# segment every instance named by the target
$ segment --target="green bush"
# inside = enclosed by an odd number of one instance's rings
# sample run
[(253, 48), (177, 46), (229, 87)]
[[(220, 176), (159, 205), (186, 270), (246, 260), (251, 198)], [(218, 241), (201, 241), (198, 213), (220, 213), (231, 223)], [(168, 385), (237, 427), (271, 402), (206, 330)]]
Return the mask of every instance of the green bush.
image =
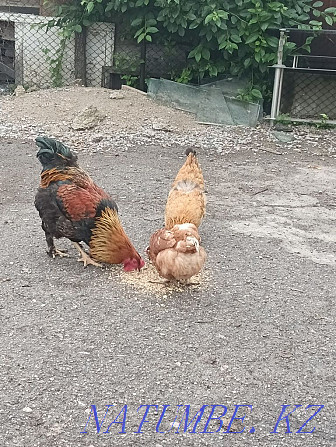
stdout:
[[(278, 39), (275, 33), (269, 31), (285, 27), (316, 30), (321, 29), (324, 21), (331, 26), (336, 20), (336, 8), (328, 8), (322, 13), (323, 1), (301, 0), (281, 0), (277, 1), (259, 0), (69, 0), (69, 4), (58, 6), (56, 13), (61, 17), (54, 21), (49, 22), (49, 26), (59, 25), (67, 35), (81, 31), (83, 26), (88, 26), (97, 21), (123, 22), (130, 33), (138, 42), (145, 41), (152, 42), (153, 36), (157, 34), (162, 42), (174, 38), (179, 41), (183, 40), (191, 44), (192, 49), (189, 55), (190, 63), (180, 77), (183, 81), (188, 73), (188, 79), (199, 78), (206, 76), (214, 77), (223, 73), (237, 76), (246, 75), (252, 80), (248, 90), (254, 99), (267, 96), (267, 89), (269, 66), (277, 62)], [(284, 49), (285, 56), (295, 51), (295, 43), (287, 42)], [(308, 37), (302, 50), (310, 51), (310, 43), (314, 37)], [(247, 91), (240, 94), (245, 97), (249, 96)]]

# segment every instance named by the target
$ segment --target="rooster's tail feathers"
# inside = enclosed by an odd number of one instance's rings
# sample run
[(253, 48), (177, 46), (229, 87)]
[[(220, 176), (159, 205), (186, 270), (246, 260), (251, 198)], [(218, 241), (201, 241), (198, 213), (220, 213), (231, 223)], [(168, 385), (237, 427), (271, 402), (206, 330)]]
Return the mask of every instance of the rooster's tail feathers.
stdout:
[(36, 156), (42, 164), (43, 170), (46, 170), (57, 167), (73, 166), (78, 167), (77, 162), (77, 156), (71, 152), (70, 148), (66, 146), (62, 143), (54, 139), (45, 136), (41, 137), (37, 137), (35, 141), (39, 149)]
[(62, 143), (54, 139), (44, 136), (42, 137), (37, 137), (35, 141), (36, 141), (37, 146), (40, 148), (37, 154), (37, 158), (38, 156), (44, 153), (57, 154), (67, 158), (71, 158), (72, 157), (72, 153), (69, 147), (66, 146)]

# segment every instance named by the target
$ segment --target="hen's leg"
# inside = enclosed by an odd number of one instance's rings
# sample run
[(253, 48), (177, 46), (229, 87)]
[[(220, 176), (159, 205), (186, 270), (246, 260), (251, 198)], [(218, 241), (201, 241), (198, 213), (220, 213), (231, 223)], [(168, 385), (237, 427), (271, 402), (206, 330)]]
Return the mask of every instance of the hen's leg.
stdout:
[(53, 239), (53, 236), (48, 232), (43, 224), (42, 223), (42, 227), (45, 232), (45, 235), (48, 248), (48, 252), (47, 250), (48, 255), (54, 258), (57, 256), (64, 257), (69, 257), (69, 256), (65, 251), (59, 250), (55, 247)]
[(101, 267), (101, 264), (98, 263), (93, 260), (81, 247), (77, 242), (73, 242), (73, 244), (75, 247), (79, 252), (81, 256), (78, 260), (80, 262), (82, 261), (85, 267), (90, 264), (99, 267)]

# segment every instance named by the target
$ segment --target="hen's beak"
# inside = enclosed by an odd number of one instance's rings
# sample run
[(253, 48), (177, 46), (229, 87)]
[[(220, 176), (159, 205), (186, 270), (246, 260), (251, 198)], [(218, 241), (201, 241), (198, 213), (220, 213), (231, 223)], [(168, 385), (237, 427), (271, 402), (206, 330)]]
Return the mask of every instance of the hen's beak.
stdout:
[(194, 237), (192, 242), (195, 247), (197, 252), (199, 252), (199, 243), (197, 239), (195, 238)]

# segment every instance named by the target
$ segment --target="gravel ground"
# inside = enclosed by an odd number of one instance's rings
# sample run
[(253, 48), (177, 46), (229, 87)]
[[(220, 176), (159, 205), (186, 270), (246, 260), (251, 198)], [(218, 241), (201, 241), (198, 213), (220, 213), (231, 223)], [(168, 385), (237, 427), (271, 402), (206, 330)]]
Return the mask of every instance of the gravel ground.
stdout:
[[(336, 181), (334, 131), (299, 129), (293, 131), (293, 141), (288, 144), (279, 143), (265, 126), (258, 129), (203, 127), (194, 122), (192, 116), (152, 103), (144, 97), (127, 91), (123, 99), (109, 99), (110, 91), (74, 88), (30, 93), (22, 97), (0, 99), (0, 147), (2, 254), (0, 269), (0, 375), (1, 447), (159, 446), (332, 446), (335, 442), (335, 311), (333, 300), (336, 290), (334, 275), (336, 262), (335, 243), (335, 189)], [(190, 286), (162, 285), (149, 281), (157, 277), (150, 267), (138, 274), (124, 274), (119, 266), (84, 269), (76, 260), (77, 254), (67, 241), (58, 241), (58, 247), (69, 249), (70, 258), (53, 260), (47, 257), (44, 237), (33, 201), (39, 178), (39, 168), (33, 137), (45, 131), (76, 147), (82, 167), (117, 199), (123, 224), (139, 251), (143, 251), (151, 233), (162, 225), (164, 205), (171, 182), (183, 160), (184, 148), (191, 144), (197, 146), (207, 185), (207, 215), (200, 232), (208, 255), (205, 271)], [(177, 412), (177, 406), (191, 404), (191, 418), (204, 405), (208, 405), (195, 433), (183, 433), (183, 426), (162, 434), (154, 432), (165, 404), (169, 405), (159, 431), (169, 430)], [(74, 115), (91, 103), (91, 97), (99, 98), (96, 106), (109, 116), (92, 131), (76, 132), (68, 127)], [(202, 433), (212, 405), (227, 405), (223, 429), (217, 433)], [(289, 417), (291, 434), (286, 434), (286, 420), (280, 422), (276, 433), (271, 433), (284, 405), (303, 405)], [(93, 414), (87, 426), (87, 434), (82, 434), (94, 403), (101, 423), (107, 406), (112, 404), (98, 435)], [(312, 412), (306, 405), (326, 405), (303, 430), (315, 432), (310, 434), (296, 433)], [(236, 435), (225, 432), (237, 404), (253, 405), (253, 410), (241, 407), (237, 417), (247, 416), (232, 423), (231, 431), (246, 431)], [(112, 424), (125, 404), (127, 408), (125, 434), (119, 434), (123, 424)], [(139, 405), (159, 405), (150, 409), (141, 434), (137, 433), (145, 408)], [(214, 432), (220, 428), (218, 420), (212, 420), (207, 429)], [(101, 97), (119, 109), (116, 114), (106, 106)], [(223, 408), (216, 408), (215, 417), (223, 413)], [(47, 123), (53, 111), (55, 124)], [(67, 103), (68, 110), (54, 106)]]

